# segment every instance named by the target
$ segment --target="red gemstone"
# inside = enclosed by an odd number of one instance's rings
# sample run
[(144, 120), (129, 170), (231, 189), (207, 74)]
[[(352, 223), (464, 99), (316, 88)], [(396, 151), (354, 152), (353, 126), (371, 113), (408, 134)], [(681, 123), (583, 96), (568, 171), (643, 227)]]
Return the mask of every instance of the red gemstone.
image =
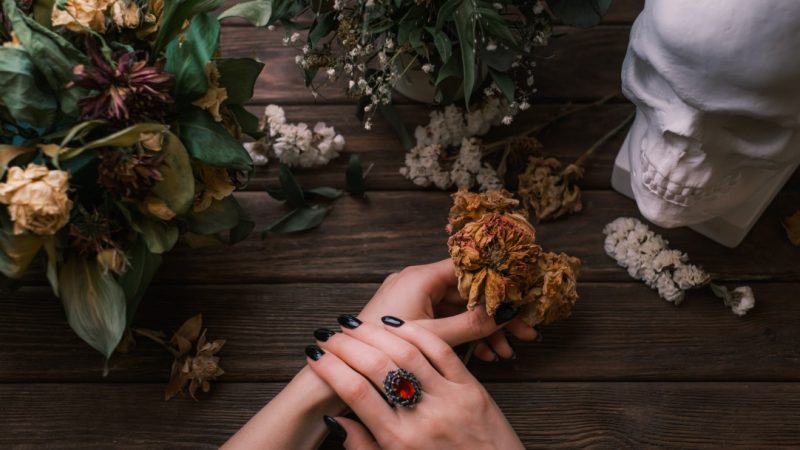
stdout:
[(416, 393), (416, 389), (413, 383), (409, 380), (402, 377), (398, 377), (393, 380), (393, 388), (395, 392), (400, 398), (404, 400), (408, 400), (412, 398)]

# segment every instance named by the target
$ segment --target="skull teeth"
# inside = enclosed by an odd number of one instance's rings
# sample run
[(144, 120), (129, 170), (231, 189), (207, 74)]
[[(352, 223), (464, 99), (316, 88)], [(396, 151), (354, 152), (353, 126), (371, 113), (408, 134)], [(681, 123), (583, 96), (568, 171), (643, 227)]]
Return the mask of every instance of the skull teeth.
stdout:
[(738, 173), (727, 176), (719, 185), (703, 188), (686, 186), (671, 180), (659, 172), (655, 165), (650, 162), (643, 150), (640, 154), (642, 170), (642, 183), (650, 192), (667, 202), (685, 207), (690, 206), (698, 201), (711, 199), (720, 195), (728, 191), (740, 181), (740, 174)]

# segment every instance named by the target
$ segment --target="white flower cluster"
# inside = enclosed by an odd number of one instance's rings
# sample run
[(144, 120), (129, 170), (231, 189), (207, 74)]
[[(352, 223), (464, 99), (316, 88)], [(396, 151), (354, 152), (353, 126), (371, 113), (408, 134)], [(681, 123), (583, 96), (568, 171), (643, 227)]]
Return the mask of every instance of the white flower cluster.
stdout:
[(663, 299), (678, 305), (684, 300), (686, 290), (702, 286), (710, 281), (709, 275), (699, 267), (688, 263), (688, 258), (686, 254), (668, 247), (668, 242), (636, 218), (622, 217), (610, 222), (603, 230), (606, 236), (604, 246), (606, 253), (617, 261), (619, 265), (626, 268), (631, 277), (644, 281), (647, 286), (656, 290)]
[(265, 113), (261, 123), (261, 130), (267, 135), (258, 141), (245, 146), (256, 165), (265, 165), (270, 154), (276, 156), (280, 161), (289, 166), (306, 168), (326, 165), (331, 160), (337, 157), (345, 144), (344, 138), (323, 122), (318, 122), (312, 129), (305, 123), (287, 123), (284, 110), (276, 105), (270, 105), (265, 108)]
[[(441, 111), (437, 110), (430, 113), (430, 122), (425, 126), (418, 126), (415, 131), (416, 146), (407, 153), (405, 159), (405, 166), (400, 169), (400, 173), (418, 185), (426, 187), (433, 185), (442, 190), (455, 186), (460, 189), (470, 189), (477, 183), (481, 192), (501, 189), (503, 185), (494, 169), (487, 163), (482, 163), (481, 141), (473, 137), (485, 134), (493, 126), (510, 119), (515, 109), (504, 100), (496, 96), (488, 96), (483, 105), (468, 112), (454, 105), (449, 105)], [(446, 148), (459, 146), (459, 150), (452, 165), (448, 169), (441, 167), (447, 156)]]

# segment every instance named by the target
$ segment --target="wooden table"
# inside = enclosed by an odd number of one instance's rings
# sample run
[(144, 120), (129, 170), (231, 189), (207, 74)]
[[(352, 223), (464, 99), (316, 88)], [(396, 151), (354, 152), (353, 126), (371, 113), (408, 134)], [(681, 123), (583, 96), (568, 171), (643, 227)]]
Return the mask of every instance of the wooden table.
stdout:
[[(0, 448), (211, 448), (220, 445), (282, 387), (304, 363), (303, 349), (315, 328), (334, 325), (337, 314), (358, 312), (385, 276), (406, 266), (446, 258), (444, 225), (449, 204), (448, 193), (417, 189), (398, 174), (404, 153), (386, 125), (379, 122), (372, 132), (363, 131), (354, 118), (352, 105), (337, 87), (324, 91), (326, 101), (314, 104), (293, 61), (295, 50), (280, 45), (282, 34), (233, 24), (224, 27), (223, 50), (226, 55), (258, 56), (268, 64), (258, 83), (252, 110), (259, 113), (269, 102), (285, 106), (289, 120), (326, 121), (346, 136), (348, 150), (374, 166), (368, 180), (369, 203), (343, 197), (319, 229), (304, 234), (261, 239), (256, 235), (232, 249), (176, 250), (168, 256), (137, 317), (137, 326), (171, 331), (190, 316), (202, 311), (210, 336), (228, 339), (220, 361), (227, 373), (198, 403), (182, 396), (165, 403), (161, 394), (172, 359), (157, 346), (143, 341), (132, 354), (112, 357), (109, 377), (101, 377), (102, 358), (73, 334), (42, 278), (35, 277), (0, 301)], [(737, 318), (706, 292), (692, 293), (682, 307), (675, 308), (632, 279), (603, 252), (602, 226), (617, 217), (638, 214), (634, 203), (609, 189), (611, 166), (622, 136), (602, 148), (589, 165), (583, 213), (537, 227), (539, 240), (546, 247), (579, 256), (583, 261), (579, 302), (571, 319), (544, 329), (544, 342), (517, 345), (518, 360), (493, 363), (472, 362), (469, 367), (489, 388), (528, 448), (798, 448), (800, 441), (800, 250), (787, 243), (779, 220), (800, 207), (800, 178), (794, 177), (740, 247), (729, 250), (685, 229), (662, 230), (668, 239), (721, 280), (748, 280), (757, 294), (757, 306), (746, 318)], [(567, 34), (552, 43), (553, 57), (542, 62), (536, 79), (541, 93), (531, 113), (518, 118), (516, 127), (551, 116), (566, 102), (587, 102), (616, 90), (631, 23), (642, 5), (642, 0), (617, 0), (603, 25), (590, 31), (560, 30)], [(546, 149), (568, 162), (633, 110), (630, 104), (621, 102), (597, 108), (561, 122), (542, 137)], [(261, 170), (246, 191), (236, 195), (262, 227), (284, 212), (262, 189), (275, 183), (276, 169)], [(299, 177), (305, 185), (343, 185), (344, 156), (323, 170), (304, 171)], [(410, 122), (424, 123), (428, 109), (407, 102), (398, 108)]]

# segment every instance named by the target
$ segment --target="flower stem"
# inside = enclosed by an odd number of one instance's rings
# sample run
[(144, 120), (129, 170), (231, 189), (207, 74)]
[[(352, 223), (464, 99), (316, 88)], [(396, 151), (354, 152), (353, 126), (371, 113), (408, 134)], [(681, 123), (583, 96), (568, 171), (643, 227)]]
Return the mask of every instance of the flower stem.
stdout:
[(159, 344), (168, 351), (176, 358), (180, 356), (177, 350), (176, 350), (164, 340), (154, 334), (149, 330), (144, 329), (132, 328), (131, 331), (136, 334), (147, 338)]
[(590, 147), (575, 161), (574, 165), (580, 167), (588, 158), (592, 156), (594, 152), (627, 126), (635, 117), (635, 112), (629, 115), (620, 123), (614, 128), (608, 132), (599, 139)]
[(472, 341), (469, 345), (467, 349), (467, 350), (462, 358), (462, 361), (465, 366), (468, 364), (472, 356), (477, 345), (478, 341)]

